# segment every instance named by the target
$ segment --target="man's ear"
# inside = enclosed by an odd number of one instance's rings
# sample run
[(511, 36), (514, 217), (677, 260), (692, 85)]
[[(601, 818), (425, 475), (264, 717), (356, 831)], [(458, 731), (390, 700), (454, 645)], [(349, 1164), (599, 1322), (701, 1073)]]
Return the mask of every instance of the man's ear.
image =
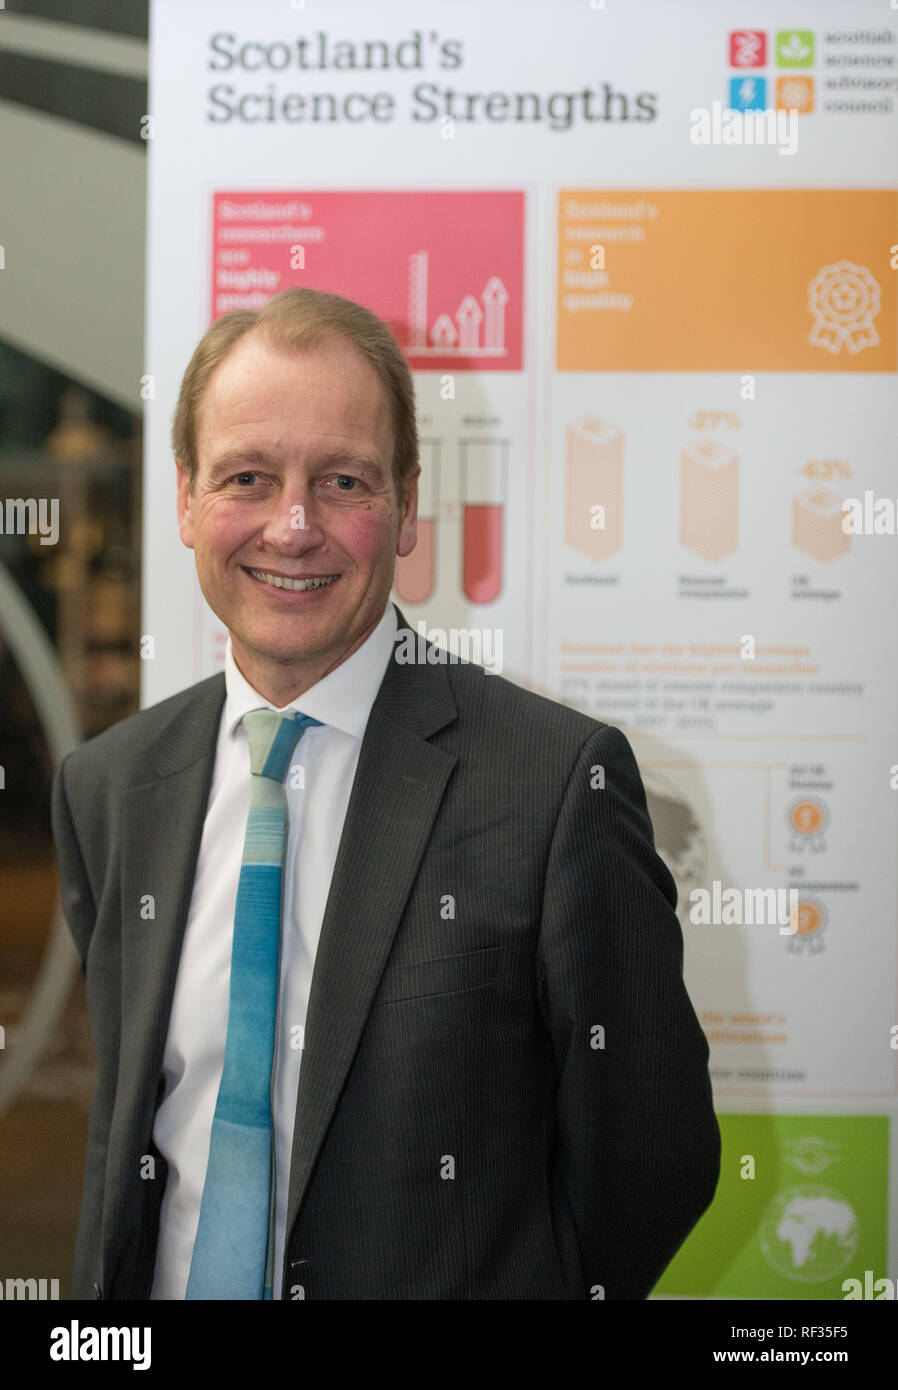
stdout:
[(177, 472), (177, 510), (179, 534), (183, 544), (190, 549), (194, 548), (194, 519), (193, 510), (194, 500), (190, 475), (180, 458), (176, 458)]
[(396, 552), (398, 556), (404, 557), (411, 553), (417, 542), (418, 477), (421, 470), (419, 465), (409, 480), (405, 493), (405, 500), (402, 519), (399, 526)]

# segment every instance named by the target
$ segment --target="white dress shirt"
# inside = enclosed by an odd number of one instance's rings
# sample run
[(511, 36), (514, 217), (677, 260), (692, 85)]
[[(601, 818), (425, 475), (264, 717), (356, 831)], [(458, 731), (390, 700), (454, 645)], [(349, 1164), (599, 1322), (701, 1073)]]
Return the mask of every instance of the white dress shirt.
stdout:
[[(163, 1063), (165, 1090), (153, 1127), (154, 1142), (168, 1163), (151, 1299), (182, 1300), (185, 1296), (209, 1154), (213, 1118), (223, 1069), (229, 1002), (230, 964), (235, 908), (250, 795), (250, 752), (241, 719), (250, 709), (273, 706), (255, 691), (238, 670), (228, 638), (225, 661), (226, 697), (219, 728), (213, 776), (173, 999)], [(280, 1298), (292, 1142), (302, 1049), (291, 1045), (291, 1029), (304, 1028), (317, 945), (364, 732), (393, 648), (398, 616), (391, 602), (378, 625), (356, 652), (284, 709), (298, 710), (323, 722), (304, 731), (290, 765), (300, 764), (305, 775), (286, 777), (288, 828), (285, 853), (278, 1010), (272, 1092), (272, 1117), (276, 1173), (274, 1277), (273, 1297)]]

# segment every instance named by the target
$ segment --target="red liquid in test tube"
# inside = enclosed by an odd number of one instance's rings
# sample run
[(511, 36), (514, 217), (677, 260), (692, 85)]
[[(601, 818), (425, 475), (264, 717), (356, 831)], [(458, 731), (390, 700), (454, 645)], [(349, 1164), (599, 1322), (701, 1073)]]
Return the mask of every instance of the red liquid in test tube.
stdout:
[(407, 557), (397, 557), (394, 578), (394, 587), (401, 600), (412, 603), (425, 602), (433, 593), (435, 582), (436, 527), (438, 504), (436, 442), (421, 440), (419, 452), (421, 471), (418, 480), (418, 514), (416, 547)]
[(465, 443), (462, 485), (463, 529), (463, 587), (465, 595), (473, 602), (486, 603), (496, 599), (502, 587), (504, 507), (505, 502), (503, 444), (495, 441), (472, 442)]

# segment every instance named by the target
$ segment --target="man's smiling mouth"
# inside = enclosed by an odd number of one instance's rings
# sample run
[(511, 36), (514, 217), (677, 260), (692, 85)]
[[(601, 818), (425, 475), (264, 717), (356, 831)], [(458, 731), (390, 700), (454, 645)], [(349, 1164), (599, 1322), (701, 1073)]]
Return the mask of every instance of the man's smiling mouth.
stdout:
[(331, 584), (340, 576), (334, 575), (292, 579), (262, 570), (253, 569), (247, 571), (255, 578), (274, 587), (298, 591), (304, 591), (316, 589)]

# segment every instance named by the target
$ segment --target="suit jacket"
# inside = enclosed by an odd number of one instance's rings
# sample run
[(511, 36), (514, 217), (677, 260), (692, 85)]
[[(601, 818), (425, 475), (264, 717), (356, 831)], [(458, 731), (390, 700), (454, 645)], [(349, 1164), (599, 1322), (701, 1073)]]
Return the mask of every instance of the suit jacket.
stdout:
[[(719, 1172), (719, 1134), (711, 1102), (707, 1044), (684, 988), (675, 884), (655, 849), (642, 782), (623, 733), (467, 664), (401, 664), (396, 647), (375, 700), (361, 748), (314, 964), (293, 1135), (282, 1297), (322, 1299), (644, 1299), (713, 1196)], [(166, 1163), (151, 1142), (170, 1010), (212, 774), (225, 682), (222, 673), (119, 723), (68, 755), (54, 774), (52, 812), (64, 910), (82, 962), (97, 1062), (72, 1297), (146, 1299), (152, 1281)], [(154, 921), (139, 910), (147, 893), (155, 897)]]

